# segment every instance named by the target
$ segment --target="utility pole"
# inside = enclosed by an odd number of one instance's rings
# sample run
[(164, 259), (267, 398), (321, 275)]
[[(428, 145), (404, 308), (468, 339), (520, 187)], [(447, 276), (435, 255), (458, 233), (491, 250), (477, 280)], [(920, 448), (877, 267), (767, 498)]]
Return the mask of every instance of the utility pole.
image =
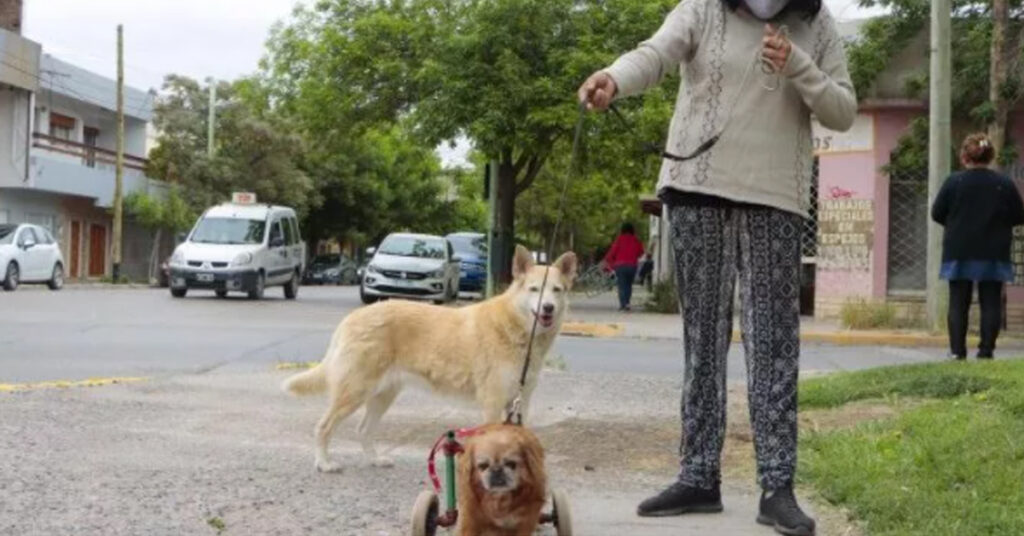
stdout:
[(207, 149), (208, 157), (212, 158), (214, 154), (215, 111), (216, 95), (216, 80), (210, 77), (209, 82), (209, 95), (208, 118), (208, 144)]
[(122, 259), (123, 191), (124, 139), (124, 102), (123, 98), (124, 80), (123, 41), (123, 25), (118, 24), (117, 29), (117, 95), (116, 99), (117, 115), (116, 156), (114, 202), (113, 238), (112, 251), (113, 263), (112, 270), (113, 282), (118, 284), (120, 277), (120, 267)]
[[(950, 153), (951, 139), (951, 0), (931, 0), (930, 103), (929, 186), (928, 190), (929, 206), (933, 203), (943, 183), (950, 173), (951, 167)], [(941, 329), (943, 313), (942, 306), (946, 295), (939, 279), (943, 229), (929, 219), (928, 228), (927, 271), (927, 309), (930, 326), (934, 330)]]

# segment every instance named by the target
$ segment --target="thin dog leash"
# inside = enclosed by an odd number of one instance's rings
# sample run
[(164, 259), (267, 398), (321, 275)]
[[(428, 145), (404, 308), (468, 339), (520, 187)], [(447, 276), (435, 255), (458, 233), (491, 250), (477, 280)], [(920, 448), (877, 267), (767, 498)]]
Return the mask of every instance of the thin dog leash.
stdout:
[[(658, 145), (652, 143), (644, 144), (643, 151), (655, 154), (662, 158), (676, 162), (684, 162), (695, 159), (708, 151), (716, 145), (732, 121), (736, 106), (743, 91), (746, 87), (755, 66), (760, 65), (762, 73), (768, 76), (774, 76), (775, 80), (773, 86), (762, 82), (762, 88), (768, 91), (775, 91), (781, 87), (780, 73), (772, 62), (757, 51), (754, 60), (746, 69), (738, 89), (732, 100), (726, 120), (714, 135), (704, 141), (693, 151), (681, 156), (659, 148)], [(610, 104), (609, 109), (628, 131), (635, 134), (636, 130), (632, 124), (627, 120), (615, 104)], [(788, 39), (790, 29), (785, 25), (781, 25), (776, 34)]]
[(574, 174), (578, 172), (582, 133), (586, 118), (587, 111), (585, 102), (580, 102), (579, 107), (579, 115), (575, 126), (571, 152), (569, 169), (563, 181), (558, 207), (558, 214), (548, 243), (546, 264), (531, 328), (523, 366), (520, 377), (517, 394), (509, 404), (505, 423), (522, 425), (522, 399), (532, 358), (532, 351), (541, 309), (551, 266), (555, 242), (564, 216), (566, 199), (569, 185)]

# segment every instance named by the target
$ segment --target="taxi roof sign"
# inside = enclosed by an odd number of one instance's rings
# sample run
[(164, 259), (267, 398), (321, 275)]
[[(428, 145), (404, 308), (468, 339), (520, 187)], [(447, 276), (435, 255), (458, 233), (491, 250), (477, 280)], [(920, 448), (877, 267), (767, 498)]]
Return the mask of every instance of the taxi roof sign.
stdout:
[(245, 205), (249, 205), (256, 204), (257, 197), (255, 193), (247, 192), (232, 192), (232, 203), (236, 204)]

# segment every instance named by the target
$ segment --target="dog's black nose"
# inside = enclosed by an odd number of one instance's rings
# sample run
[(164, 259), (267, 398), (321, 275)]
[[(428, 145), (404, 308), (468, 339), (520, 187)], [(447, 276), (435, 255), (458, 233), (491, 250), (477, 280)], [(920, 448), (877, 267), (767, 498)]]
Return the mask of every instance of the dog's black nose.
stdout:
[(489, 477), (489, 485), (492, 487), (502, 487), (508, 485), (508, 480), (504, 472), (500, 469), (494, 469), (490, 472)]
[(547, 314), (551, 314), (554, 312), (555, 308), (554, 304), (544, 304), (543, 307), (543, 312)]

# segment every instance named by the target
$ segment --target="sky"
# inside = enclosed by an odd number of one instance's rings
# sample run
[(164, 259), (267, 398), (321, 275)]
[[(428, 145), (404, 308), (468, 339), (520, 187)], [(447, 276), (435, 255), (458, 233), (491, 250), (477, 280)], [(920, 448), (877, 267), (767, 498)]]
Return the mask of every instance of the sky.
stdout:
[[(276, 22), (288, 18), (298, 0), (24, 0), (25, 9), (23, 31), (25, 36), (42, 44), (44, 52), (112, 79), (116, 73), (116, 24), (124, 24), (125, 84), (144, 90), (160, 87), (164, 75), (168, 73), (182, 74), (198, 79), (208, 78), (231, 79), (254, 72), (257, 68), (270, 27)], [(871, 15), (856, 5), (858, 0), (824, 0), (841, 21)], [(455, 149), (441, 148), (442, 157), (449, 163), (465, 153), (465, 144)]]

